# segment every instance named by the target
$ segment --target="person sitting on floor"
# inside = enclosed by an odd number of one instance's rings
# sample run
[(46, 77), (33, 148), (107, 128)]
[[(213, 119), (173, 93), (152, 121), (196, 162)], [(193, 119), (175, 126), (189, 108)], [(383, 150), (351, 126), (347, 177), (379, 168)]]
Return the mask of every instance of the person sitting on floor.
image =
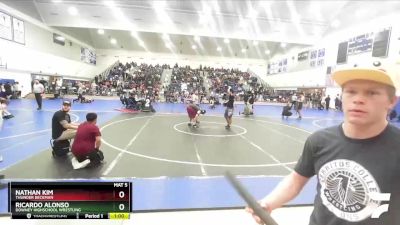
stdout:
[(88, 113), (86, 116), (86, 122), (80, 124), (77, 130), (75, 138), (71, 150), (74, 156), (71, 161), (74, 169), (80, 169), (85, 167), (89, 165), (96, 166), (103, 162), (104, 157), (103, 152), (99, 150), (101, 143), (101, 134), (99, 129), (97, 125), (97, 113)]
[(288, 102), (286, 106), (283, 107), (283, 110), (281, 116), (282, 114), (282, 118), (283, 120), (285, 116), (287, 120), (288, 118), (288, 117), (292, 115), (292, 112), (290, 111), (291, 109), (291, 104)]
[(0, 98), (0, 110), (1, 114), (0, 116), (4, 119), (10, 119), (14, 117), (7, 109), (8, 105), (8, 100), (4, 98)]
[(215, 107), (215, 98), (214, 97), (210, 97), (209, 104), (211, 109), (215, 109), (216, 105)]
[(73, 99), (73, 102), (77, 101), (79, 102), (80, 100), (80, 103), (91, 103), (95, 100), (91, 99), (89, 99), (84, 97), (83, 94), (78, 94), (78, 98), (77, 99)]
[(131, 93), (128, 98), (126, 96), (122, 95), (120, 96), (120, 100), (123, 105), (124, 105), (126, 109), (130, 109), (139, 110), (141, 106), (141, 103), (137, 101), (133, 93)]

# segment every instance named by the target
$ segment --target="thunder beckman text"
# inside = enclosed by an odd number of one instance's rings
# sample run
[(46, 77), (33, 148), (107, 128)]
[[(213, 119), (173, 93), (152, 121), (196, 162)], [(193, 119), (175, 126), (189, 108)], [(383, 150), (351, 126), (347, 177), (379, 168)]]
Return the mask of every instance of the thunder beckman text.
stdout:
[(16, 199), (19, 200), (39, 200), (37, 199), (52, 200), (53, 198), (53, 190), (15, 190)]

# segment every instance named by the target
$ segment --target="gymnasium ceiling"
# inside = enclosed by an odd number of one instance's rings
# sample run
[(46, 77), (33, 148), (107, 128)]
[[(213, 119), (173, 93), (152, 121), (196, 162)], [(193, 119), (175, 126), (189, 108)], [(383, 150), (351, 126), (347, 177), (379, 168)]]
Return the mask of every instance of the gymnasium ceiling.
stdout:
[[(123, 49), (133, 51), (144, 51), (195, 55), (230, 56), (245, 58), (267, 59), (276, 54), (283, 54), (293, 48), (301, 48), (311, 45), (329, 32), (333, 32), (337, 29), (355, 25), (364, 21), (400, 10), (400, 1), (356, 1), (348, 0), (320, 1), (316, 0), (308, 1), (295, 1), (283, 0), (269, 1), (227, 0), (217, 1), (209, 0), (179, 1), (167, 0), (163, 1), (105, 0), (0, 0), (3, 3), (49, 26), (53, 27), (90, 45), (97, 49)], [(99, 34), (98, 29), (104, 30), (104, 34)], [(111, 43), (111, 39), (115, 39), (116, 43)]]

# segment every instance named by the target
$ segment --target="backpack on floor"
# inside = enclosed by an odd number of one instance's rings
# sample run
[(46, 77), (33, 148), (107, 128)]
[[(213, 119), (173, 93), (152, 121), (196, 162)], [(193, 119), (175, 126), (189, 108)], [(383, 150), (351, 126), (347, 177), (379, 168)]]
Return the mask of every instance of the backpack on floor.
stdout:
[(56, 157), (65, 156), (69, 153), (70, 149), (70, 144), (69, 140), (64, 140), (58, 141), (50, 140), (50, 144), (53, 150), (52, 153), (52, 155)]

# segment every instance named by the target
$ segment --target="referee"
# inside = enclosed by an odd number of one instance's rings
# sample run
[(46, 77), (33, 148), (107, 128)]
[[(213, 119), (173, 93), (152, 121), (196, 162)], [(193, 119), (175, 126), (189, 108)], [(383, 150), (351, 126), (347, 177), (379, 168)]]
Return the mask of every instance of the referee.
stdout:
[(232, 119), (234, 108), (234, 97), (235, 99), (234, 93), (232, 89), (231, 88), (228, 92), (227, 97), (228, 101), (225, 103), (224, 104), (226, 107), (225, 111), (224, 116), (227, 122), (227, 125), (225, 127), (226, 129), (230, 129), (232, 123)]
[(33, 92), (35, 96), (36, 101), (38, 106), (37, 110), (41, 110), (42, 108), (42, 95), (44, 92), (44, 86), (38, 81), (40, 80), (35, 79), (34, 81), (33, 88)]

